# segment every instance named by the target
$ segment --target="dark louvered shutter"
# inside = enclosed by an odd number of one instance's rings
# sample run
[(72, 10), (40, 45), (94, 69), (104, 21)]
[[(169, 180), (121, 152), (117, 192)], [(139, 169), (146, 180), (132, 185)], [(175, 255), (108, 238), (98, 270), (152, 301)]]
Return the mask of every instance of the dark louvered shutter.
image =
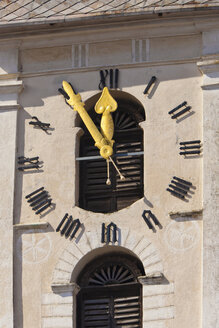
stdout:
[(110, 327), (110, 314), (109, 316), (110, 310), (110, 299), (108, 298), (102, 298), (98, 299), (93, 299), (85, 300), (83, 301), (82, 310), (82, 327)]
[(78, 319), (77, 321), (78, 327), (83, 328), (87, 327), (92, 328), (103, 327), (110, 328), (122, 327), (133, 328), (138, 328), (142, 327), (141, 316), (141, 293), (140, 284), (136, 283), (134, 283), (121, 286), (111, 286), (101, 287), (94, 289), (93, 287), (89, 288), (85, 288), (78, 294), (78, 305), (77, 309)]
[(127, 327), (132, 328), (141, 327), (141, 315), (140, 311), (141, 307), (141, 300), (139, 295), (134, 295), (136, 296), (116, 297), (114, 299), (114, 313), (115, 327)]
[[(114, 141), (115, 139), (114, 154), (119, 155), (119, 157), (114, 156), (113, 158), (121, 172), (125, 176), (125, 180), (120, 180), (119, 176), (112, 164), (110, 162), (110, 171), (111, 185), (106, 185), (107, 175), (106, 161), (102, 159), (94, 160), (86, 160), (80, 162), (80, 193), (79, 206), (89, 211), (107, 213), (117, 211), (130, 205), (137, 200), (143, 197), (143, 155), (138, 155), (122, 156), (122, 154), (139, 152), (143, 152), (143, 132), (134, 117), (120, 108), (115, 113), (114, 118), (115, 126)], [(94, 142), (84, 126), (85, 134), (81, 139), (80, 148), (80, 157), (99, 156), (99, 150), (94, 146)], [(100, 118), (94, 115), (93, 118), (97, 126)]]
[(120, 180), (119, 176), (120, 175), (116, 174), (116, 211), (126, 207), (130, 205), (142, 197), (143, 197), (143, 155), (133, 156), (134, 155), (126, 156), (122, 156), (122, 154), (139, 152), (143, 152), (143, 133), (141, 129), (132, 130), (129, 134), (127, 131), (118, 131), (115, 135), (118, 141), (115, 145), (115, 153), (122, 157), (115, 157), (115, 161), (122, 174), (125, 176), (125, 180)]

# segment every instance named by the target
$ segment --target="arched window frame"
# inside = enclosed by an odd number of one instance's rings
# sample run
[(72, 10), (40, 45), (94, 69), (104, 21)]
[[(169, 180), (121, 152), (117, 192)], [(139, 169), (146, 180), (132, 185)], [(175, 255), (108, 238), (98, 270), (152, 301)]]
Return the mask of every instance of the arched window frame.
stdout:
[[(104, 256), (100, 256), (86, 265), (80, 274), (77, 280), (80, 290), (77, 296), (77, 304), (76, 308), (77, 318), (77, 328), (83, 328), (87, 325), (98, 326), (102, 325), (108, 327), (112, 327), (126, 323), (132, 324), (135, 327), (142, 327), (142, 287), (137, 278), (145, 275), (144, 269), (140, 260), (127, 254), (118, 253), (116, 256), (115, 253), (110, 253)], [(124, 277), (126, 278), (124, 282)]]
[[(93, 259), (113, 251), (116, 255), (120, 252), (133, 255), (140, 259), (144, 268), (145, 276), (137, 277), (142, 286), (143, 310), (142, 316), (143, 325), (149, 326), (152, 319), (156, 325), (160, 325), (160, 321), (163, 320), (165, 325), (166, 320), (174, 319), (174, 313), (175, 309), (174, 302), (174, 282), (166, 279), (163, 272), (163, 264), (157, 248), (145, 236), (136, 234), (136, 232), (123, 229), (122, 234), (121, 243), (117, 246), (107, 246), (102, 247), (100, 239), (96, 237), (99, 231), (85, 232), (84, 237), (80, 240), (80, 244), (72, 243), (67, 243), (60, 254), (59, 259), (53, 271), (52, 277), (51, 292), (45, 292), (42, 296), (42, 328), (47, 328), (45, 318), (48, 317), (50, 321), (63, 323), (63, 326), (76, 328), (76, 299), (80, 288), (76, 282), (85, 265)], [(158, 303), (161, 302), (159, 308), (151, 309), (154, 302), (155, 295)], [(53, 309), (53, 316), (50, 310), (51, 306)], [(80, 254), (77, 247), (80, 246)], [(60, 312), (60, 306), (64, 312)], [(74, 256), (77, 254), (78, 258)]]
[[(120, 181), (118, 174), (110, 162), (110, 167), (111, 185), (106, 185), (107, 175), (106, 163), (103, 159), (97, 160), (89, 160), (79, 162), (80, 169), (79, 186), (79, 207), (95, 212), (106, 213), (114, 212), (127, 207), (144, 196), (144, 182), (143, 174), (144, 162), (143, 155), (134, 156), (134, 155), (123, 157), (114, 157), (114, 160), (126, 178), (124, 181)], [(142, 104), (133, 96), (125, 92), (114, 90), (110, 90), (111, 94), (118, 103), (118, 109), (113, 115), (115, 123), (115, 131), (114, 136), (115, 142), (114, 149), (114, 153), (124, 153), (143, 152), (143, 139), (144, 141), (143, 130), (139, 124), (145, 120), (145, 113)], [(82, 121), (80, 125), (85, 132), (80, 141), (80, 157), (86, 157), (99, 155), (99, 150), (94, 146), (94, 142)], [(91, 117), (98, 126), (101, 116), (95, 113), (94, 108), (95, 104), (100, 97), (100, 93), (85, 101), (85, 106)]]

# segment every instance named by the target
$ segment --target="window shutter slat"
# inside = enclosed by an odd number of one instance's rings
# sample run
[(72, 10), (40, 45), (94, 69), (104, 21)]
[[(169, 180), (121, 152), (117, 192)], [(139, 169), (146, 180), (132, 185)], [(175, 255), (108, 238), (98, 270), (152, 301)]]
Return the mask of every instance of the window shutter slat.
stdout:
[(140, 297), (126, 297), (124, 298), (115, 298), (114, 301), (114, 311), (115, 315), (116, 327), (128, 327), (132, 328), (136, 327), (140, 327)]

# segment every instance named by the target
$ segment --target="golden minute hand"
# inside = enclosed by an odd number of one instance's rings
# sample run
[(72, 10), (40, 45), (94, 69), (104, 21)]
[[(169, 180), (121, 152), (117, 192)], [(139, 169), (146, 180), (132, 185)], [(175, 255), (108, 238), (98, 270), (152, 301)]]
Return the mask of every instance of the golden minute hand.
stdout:
[(62, 85), (64, 90), (67, 94), (69, 98), (70, 99), (66, 99), (66, 101), (69, 105), (73, 107), (73, 109), (77, 111), (87, 128), (93, 138), (95, 142), (95, 146), (99, 148), (100, 150), (100, 154), (104, 159), (108, 159), (113, 153), (113, 149), (111, 143), (105, 138), (103, 136), (98, 129), (90, 117), (86, 110), (84, 106), (84, 104), (81, 100), (81, 98), (80, 94), (75, 94), (71, 86), (68, 82), (64, 81), (63, 81)]
[(117, 103), (113, 97), (110, 94), (107, 87), (104, 87), (102, 94), (100, 98), (97, 102), (95, 106), (95, 110), (98, 114), (102, 114), (100, 128), (101, 126), (101, 132), (111, 145), (112, 146), (114, 142), (112, 139), (114, 132), (114, 124), (111, 112), (114, 112), (117, 108), (118, 107)]

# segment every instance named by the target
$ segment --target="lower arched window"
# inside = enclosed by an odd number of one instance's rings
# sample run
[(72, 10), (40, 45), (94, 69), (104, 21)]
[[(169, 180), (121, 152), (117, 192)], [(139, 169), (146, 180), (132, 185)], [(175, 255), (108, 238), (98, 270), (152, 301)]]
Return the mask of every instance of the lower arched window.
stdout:
[(123, 327), (136, 328), (142, 327), (142, 304), (141, 285), (136, 278), (139, 276), (144, 275), (144, 271), (139, 261), (135, 258), (130, 258), (127, 256), (112, 255), (110, 256), (105, 256), (86, 266), (79, 278), (78, 283), (80, 287), (80, 291), (77, 296), (77, 328), (83, 328), (87, 327), (92, 328), (104, 327), (109, 328)]

